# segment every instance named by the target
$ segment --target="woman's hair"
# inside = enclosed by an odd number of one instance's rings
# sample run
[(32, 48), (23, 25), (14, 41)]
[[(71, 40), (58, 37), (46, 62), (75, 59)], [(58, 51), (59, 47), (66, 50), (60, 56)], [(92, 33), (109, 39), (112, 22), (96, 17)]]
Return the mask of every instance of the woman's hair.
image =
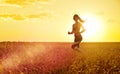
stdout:
[(85, 22), (78, 16), (80, 15), (76, 14), (73, 16), (74, 21), (76, 17), (77, 17), (80, 22)]

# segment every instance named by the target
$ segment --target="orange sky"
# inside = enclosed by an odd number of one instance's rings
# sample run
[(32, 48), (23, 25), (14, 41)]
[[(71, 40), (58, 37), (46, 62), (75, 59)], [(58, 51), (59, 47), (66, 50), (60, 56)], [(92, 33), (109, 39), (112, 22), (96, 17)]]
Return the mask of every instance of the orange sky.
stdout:
[[(80, 14), (78, 15), (82, 18), (89, 18), (89, 20), (96, 19), (91, 22), (88, 22), (85, 26), (83, 23), (83, 27), (84, 25), (86, 29), (86, 31), (83, 35), (83, 42), (112, 42), (119, 42), (120, 40), (120, 13), (120, 1), (118, 0), (0, 0), (0, 41), (29, 41), (56, 42), (72, 42), (74, 37), (73, 35), (68, 35), (67, 32), (72, 30), (72, 25), (74, 22), (72, 18), (75, 13)], [(88, 17), (91, 16), (91, 18)]]

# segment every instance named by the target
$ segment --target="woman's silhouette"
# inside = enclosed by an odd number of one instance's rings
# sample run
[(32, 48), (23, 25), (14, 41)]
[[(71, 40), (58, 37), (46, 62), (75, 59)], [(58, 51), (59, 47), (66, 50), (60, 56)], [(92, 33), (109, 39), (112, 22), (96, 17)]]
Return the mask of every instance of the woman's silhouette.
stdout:
[[(81, 23), (85, 22), (76, 14), (73, 16), (73, 19), (75, 22), (72, 27), (72, 32), (68, 32), (68, 34), (74, 34), (75, 40), (74, 38), (74, 42), (72, 46), (73, 49), (78, 49), (79, 51), (79, 44), (81, 43), (82, 39), (81, 32), (82, 34), (85, 30), (85, 29), (82, 25)], [(82, 29), (81, 31), (79, 30)]]

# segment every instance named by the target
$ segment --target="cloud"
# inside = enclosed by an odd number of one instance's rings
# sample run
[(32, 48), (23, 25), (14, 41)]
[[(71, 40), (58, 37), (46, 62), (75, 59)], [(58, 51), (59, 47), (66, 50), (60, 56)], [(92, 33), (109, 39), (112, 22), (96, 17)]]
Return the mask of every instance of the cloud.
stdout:
[(43, 4), (40, 3), (49, 3), (50, 1), (54, 1), (52, 0), (0, 0), (0, 19), (8, 20), (12, 19), (13, 20), (19, 20), (34, 19), (40, 19), (44, 18), (49, 17), (50, 13), (48, 10), (44, 9), (44, 5), (45, 6), (47, 5)]
[(47, 17), (49, 15), (46, 13), (42, 13), (40, 14), (36, 14), (24, 15), (25, 16), (18, 14), (2, 14), (1, 13), (0, 18), (5, 19), (11, 19), (19, 21), (21, 20), (32, 19), (37, 19)]
[(0, 7), (14, 7), (21, 8), (21, 6), (13, 4), (0, 4)]
[(46, 16), (48, 16), (48, 14), (46, 13), (42, 13), (40, 14), (36, 14), (38, 15), (33, 14), (26, 16), (29, 18), (42, 18)]
[(4, 19), (8, 19), (19, 20), (25, 20), (25, 17), (21, 16), (22, 15), (10, 14), (2, 14), (1, 13), (0, 18)]
[(20, 5), (20, 6), (25, 5), (34, 4), (32, 3), (38, 2), (43, 3), (51, 1), (49, 0), (2, 0), (3, 3), (11, 4)]
[(115, 20), (111, 19), (108, 19), (107, 22), (110, 23), (115, 23)]

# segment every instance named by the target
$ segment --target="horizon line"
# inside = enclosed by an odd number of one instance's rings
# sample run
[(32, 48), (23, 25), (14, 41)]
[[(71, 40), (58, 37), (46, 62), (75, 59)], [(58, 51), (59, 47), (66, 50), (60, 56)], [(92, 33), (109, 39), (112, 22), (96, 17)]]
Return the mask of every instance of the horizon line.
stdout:
[[(26, 43), (24, 42), (28, 43), (26, 42), (31, 43), (33, 43), (31, 42), (36, 43), (75, 43), (73, 42), (68, 42), (64, 41), (66, 42), (56, 41), (0, 41), (0, 43), (7, 42), (11, 42), (9, 43), (14, 42), (19, 42), (17, 43), (21, 42)], [(80, 42), (83, 43), (120, 43), (119, 41), (105, 41), (101, 42), (103, 41), (99, 42), (95, 41), (97, 42)]]

